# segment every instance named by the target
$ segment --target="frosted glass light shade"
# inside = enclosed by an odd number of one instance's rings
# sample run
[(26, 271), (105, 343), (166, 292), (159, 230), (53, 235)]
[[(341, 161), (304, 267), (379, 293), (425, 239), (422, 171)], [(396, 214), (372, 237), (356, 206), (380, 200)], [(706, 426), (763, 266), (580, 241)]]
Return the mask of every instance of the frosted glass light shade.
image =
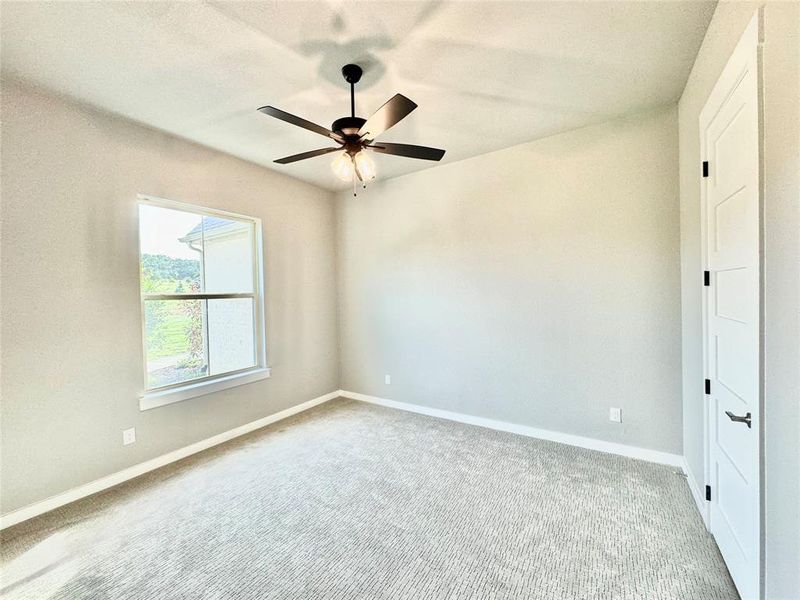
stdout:
[(355, 164), (364, 181), (368, 181), (374, 179), (376, 175), (375, 165), (372, 159), (365, 150), (362, 150), (355, 155)]
[(354, 173), (354, 167), (352, 159), (345, 151), (341, 153), (337, 154), (331, 164), (332, 169), (337, 178), (343, 181), (351, 181)]

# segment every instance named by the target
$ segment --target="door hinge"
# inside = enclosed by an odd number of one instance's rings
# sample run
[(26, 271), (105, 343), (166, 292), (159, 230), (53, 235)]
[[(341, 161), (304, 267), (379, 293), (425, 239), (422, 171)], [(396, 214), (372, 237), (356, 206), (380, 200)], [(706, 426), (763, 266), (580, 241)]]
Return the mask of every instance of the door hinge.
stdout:
[(711, 487), (710, 485), (706, 485), (705, 488), (705, 497), (706, 501), (711, 501)]
[(703, 285), (706, 286), (710, 286), (710, 271), (704, 271), (703, 278)]
[(706, 179), (709, 175), (709, 165), (708, 161), (703, 161), (702, 164), (702, 177)]
[(711, 393), (711, 380), (709, 379), (705, 379), (704, 382), (704, 390), (706, 395), (710, 395)]

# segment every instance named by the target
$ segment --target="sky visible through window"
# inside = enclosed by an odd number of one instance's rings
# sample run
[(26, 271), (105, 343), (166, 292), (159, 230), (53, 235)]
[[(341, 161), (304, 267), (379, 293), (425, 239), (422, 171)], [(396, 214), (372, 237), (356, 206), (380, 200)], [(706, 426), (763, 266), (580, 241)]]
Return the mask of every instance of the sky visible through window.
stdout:
[(198, 260), (198, 253), (187, 246), (177, 241), (195, 227), (200, 221), (199, 215), (147, 205), (140, 205), (140, 242), (142, 254), (165, 255), (175, 258)]

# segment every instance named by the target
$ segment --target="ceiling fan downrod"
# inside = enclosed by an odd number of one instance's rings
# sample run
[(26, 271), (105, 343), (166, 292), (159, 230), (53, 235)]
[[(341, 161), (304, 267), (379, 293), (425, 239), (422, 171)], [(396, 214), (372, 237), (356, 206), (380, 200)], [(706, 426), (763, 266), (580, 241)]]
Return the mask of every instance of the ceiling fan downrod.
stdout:
[(352, 64), (346, 64), (342, 69), (342, 74), (347, 82), (350, 84), (351, 118), (355, 118), (354, 85), (360, 81), (363, 71), (358, 65)]

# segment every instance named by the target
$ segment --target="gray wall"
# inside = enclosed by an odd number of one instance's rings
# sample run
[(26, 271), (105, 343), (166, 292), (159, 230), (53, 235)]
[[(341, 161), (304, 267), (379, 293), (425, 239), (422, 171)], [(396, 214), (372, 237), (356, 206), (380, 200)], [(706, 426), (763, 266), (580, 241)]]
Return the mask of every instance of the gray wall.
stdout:
[[(341, 383), (343, 389), (457, 412), (681, 454), (679, 237), (677, 111), (669, 108), (563, 134), (383, 182), (355, 198), (347, 191), (338, 196), (338, 261), (341, 340)], [(623, 424), (609, 423), (611, 406), (623, 408)], [(384, 374), (392, 375), (391, 386), (384, 385)]]
[[(338, 388), (334, 216), (330, 193), (268, 170), (105, 114), (3, 81), (2, 98), (2, 513), (15, 509), (334, 390)], [(141, 192), (262, 218), (264, 231), (268, 354), (273, 378), (145, 412), (137, 409), (143, 378), (139, 290), (136, 194)], [(137, 443), (123, 448), (121, 430), (136, 426)]]
[(800, 586), (800, 409), (800, 357), (797, 350), (800, 337), (800, 182), (800, 105), (800, 84), (798, 79), (800, 6), (791, 2), (724, 2), (719, 3), (679, 104), (681, 219), (684, 451), (692, 475), (700, 485), (704, 485), (703, 434), (701, 282), (700, 193), (699, 114), (730, 55), (750, 19), (763, 3), (763, 159), (764, 373), (763, 420), (764, 452), (764, 517), (765, 587), (767, 599), (794, 599)]

